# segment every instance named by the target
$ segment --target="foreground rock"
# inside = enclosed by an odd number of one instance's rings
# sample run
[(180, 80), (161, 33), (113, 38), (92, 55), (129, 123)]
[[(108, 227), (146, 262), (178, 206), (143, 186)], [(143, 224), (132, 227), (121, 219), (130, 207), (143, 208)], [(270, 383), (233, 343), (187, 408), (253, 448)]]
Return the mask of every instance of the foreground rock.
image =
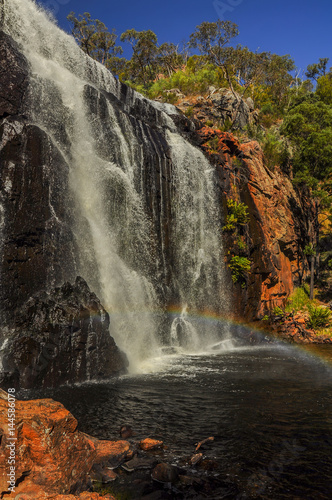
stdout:
[(20, 387), (25, 389), (35, 387), (53, 387), (67, 383), (75, 383), (98, 379), (108, 378), (125, 370), (127, 363), (125, 356), (117, 347), (109, 332), (110, 317), (95, 294), (90, 291), (86, 282), (78, 276), (74, 284), (66, 283), (61, 287), (51, 291), (38, 294), (27, 301), (16, 319), (16, 325), (13, 331), (7, 332), (8, 338), (3, 349), (2, 356), (1, 385), (4, 389), (8, 387)]
[[(78, 495), (85, 490), (89, 489), (91, 481), (89, 475), (92, 468), (95, 464), (106, 464), (111, 460), (124, 460), (130, 448), (129, 442), (123, 441), (101, 441), (91, 437), (77, 430), (77, 421), (61, 404), (49, 399), (23, 402), (16, 401), (15, 438), (16, 457), (15, 470), (16, 481), (15, 494), (24, 493), (24, 500), (35, 500), (49, 498), (56, 498), (60, 500), (74, 497), (66, 495), (73, 494)], [(9, 433), (7, 416), (8, 398), (7, 393), (0, 391), (0, 431), (1, 435), (0, 454), (0, 497), (8, 492), (8, 485), (7, 481), (9, 449), (7, 445), (12, 443)], [(94, 493), (87, 493), (73, 498), (90, 499), (104, 498)]]
[[(99, 440), (79, 431), (77, 421), (61, 404), (50, 399), (27, 401), (15, 400), (16, 412), (14, 433), (16, 440), (12, 440), (7, 414), (9, 403), (13, 397), (0, 389), (0, 497), (13, 497), (25, 500), (40, 500), (44, 499), (61, 500), (96, 500), (120, 498), (145, 499), (181, 499), (222, 498), (228, 493), (236, 497), (237, 489), (226, 477), (224, 481), (213, 473), (219, 466), (212, 468), (203, 463), (191, 465), (188, 458), (181, 458), (182, 466), (173, 465), (180, 459), (162, 449), (142, 450), (137, 442)], [(15, 465), (14, 491), (10, 493), (8, 489), (7, 476), (9, 469), (8, 459), (11, 452), (9, 447), (14, 441)]]

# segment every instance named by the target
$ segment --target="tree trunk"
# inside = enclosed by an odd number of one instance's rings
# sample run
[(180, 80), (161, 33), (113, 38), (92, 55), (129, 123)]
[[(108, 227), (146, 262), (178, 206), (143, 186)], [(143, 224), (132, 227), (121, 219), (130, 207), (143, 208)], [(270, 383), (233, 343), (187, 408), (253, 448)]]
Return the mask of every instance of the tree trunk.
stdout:
[(311, 257), (311, 265), (310, 282), (310, 300), (313, 300), (314, 296), (314, 281), (315, 263), (315, 257), (313, 254)]

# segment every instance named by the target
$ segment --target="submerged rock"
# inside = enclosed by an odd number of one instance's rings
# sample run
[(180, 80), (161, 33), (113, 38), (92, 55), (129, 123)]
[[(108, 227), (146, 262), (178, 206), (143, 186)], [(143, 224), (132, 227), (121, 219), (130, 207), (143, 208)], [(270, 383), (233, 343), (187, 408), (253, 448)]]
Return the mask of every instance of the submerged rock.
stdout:
[(122, 439), (128, 439), (128, 438), (133, 436), (134, 434), (133, 430), (132, 430), (131, 426), (127, 425), (122, 425), (120, 429), (120, 435)]
[(109, 332), (110, 317), (95, 294), (91, 292), (86, 282), (81, 277), (77, 277), (74, 284), (66, 283), (61, 288), (56, 288), (48, 293), (40, 293), (28, 300), (17, 317), (15, 328), (11, 332), (2, 353), (2, 369), (0, 373), (2, 387), (20, 387), (25, 389), (35, 387), (53, 387), (67, 383), (75, 383), (98, 379), (105, 379), (124, 371), (127, 365), (126, 356), (119, 350)]
[(153, 469), (152, 474), (152, 479), (159, 482), (164, 483), (173, 483), (177, 481), (178, 477), (178, 475), (177, 468), (173, 466), (166, 463), (160, 463)]

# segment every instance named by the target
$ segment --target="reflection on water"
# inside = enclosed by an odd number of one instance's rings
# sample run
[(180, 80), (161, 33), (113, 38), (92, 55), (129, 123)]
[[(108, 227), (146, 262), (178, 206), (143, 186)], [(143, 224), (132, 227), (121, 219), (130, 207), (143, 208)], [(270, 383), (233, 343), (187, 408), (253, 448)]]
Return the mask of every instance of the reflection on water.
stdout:
[[(100, 438), (117, 439), (120, 426), (125, 423), (133, 426), (136, 432), (135, 439), (148, 436), (162, 437), (170, 455), (175, 455), (179, 461), (193, 451), (193, 444), (209, 436), (216, 436), (213, 445), (206, 450), (206, 455), (217, 460), (219, 464), (218, 474), (231, 480), (243, 493), (241, 498), (292, 499), (329, 499), (332, 495), (331, 471), (332, 467), (332, 424), (331, 409), (332, 368), (316, 357), (322, 352), (331, 357), (332, 349), (327, 346), (314, 347), (315, 357), (299, 349), (282, 346), (265, 346), (217, 351), (201, 355), (180, 355), (173, 352), (159, 357), (146, 370), (152, 373), (117, 379), (105, 384), (92, 384), (33, 393), (34, 397), (47, 396), (62, 402), (78, 419), (81, 430)], [(31, 398), (31, 392), (23, 396)]]

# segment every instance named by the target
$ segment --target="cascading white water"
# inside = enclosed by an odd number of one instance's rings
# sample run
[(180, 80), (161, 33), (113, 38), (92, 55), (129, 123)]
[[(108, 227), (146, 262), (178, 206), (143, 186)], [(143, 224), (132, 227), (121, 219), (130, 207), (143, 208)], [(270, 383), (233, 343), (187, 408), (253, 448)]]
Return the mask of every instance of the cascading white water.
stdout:
[[(104, 67), (93, 61), (80, 50), (73, 39), (54, 25), (44, 12), (31, 0), (1, 0), (3, 29), (15, 39), (30, 65), (29, 119), (45, 131), (53, 140), (70, 166), (70, 181), (75, 213), (75, 233), (79, 250), (80, 273), (92, 283), (110, 314), (112, 334), (118, 344), (128, 355), (132, 368), (136, 369), (142, 359), (153, 355), (160, 343), (155, 312), (161, 309), (155, 289), (160, 279), (154, 259), (166, 260), (165, 255), (157, 256), (152, 243), (155, 239), (153, 223), (146, 214), (143, 176), (150, 135), (140, 124), (139, 135), (130, 118), (131, 110), (138, 102), (147, 115), (153, 113), (157, 128), (165, 130), (173, 167), (171, 211), (173, 228), (171, 245), (175, 263), (174, 276), (181, 314), (175, 319), (168, 338), (179, 344), (181, 335), (175, 334), (182, 329), (187, 349), (199, 348), (199, 338), (208, 334), (197, 324), (193, 324), (187, 310), (202, 311), (212, 309), (220, 311), (227, 301), (222, 292), (221, 246), (219, 213), (213, 171), (203, 154), (180, 136), (167, 112), (177, 113), (173, 107), (143, 100), (139, 94), (129, 91), (123, 103), (120, 84)], [(110, 99), (104, 99), (103, 115), (90, 109), (94, 101), (103, 99), (103, 91), (122, 101), (123, 109), (114, 108)]]

